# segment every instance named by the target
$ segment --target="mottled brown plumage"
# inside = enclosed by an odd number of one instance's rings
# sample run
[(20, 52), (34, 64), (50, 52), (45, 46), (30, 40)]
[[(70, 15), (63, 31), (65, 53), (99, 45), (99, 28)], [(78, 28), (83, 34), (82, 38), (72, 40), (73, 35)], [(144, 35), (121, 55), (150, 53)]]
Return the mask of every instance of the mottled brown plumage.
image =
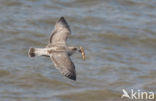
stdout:
[(62, 74), (70, 79), (75, 80), (76, 80), (76, 74), (75, 67), (70, 57), (71, 55), (77, 51), (83, 54), (83, 60), (85, 55), (84, 52), (84, 51), (82, 47), (79, 48), (75, 47), (67, 46), (66, 41), (69, 35), (71, 35), (71, 31), (69, 26), (64, 18), (65, 17), (62, 17), (56, 22), (55, 27), (51, 34), (49, 41), (49, 44), (45, 47), (47, 48), (30, 48), (28, 53), (30, 57), (39, 56), (46, 56), (50, 57), (53, 62), (55, 66)]

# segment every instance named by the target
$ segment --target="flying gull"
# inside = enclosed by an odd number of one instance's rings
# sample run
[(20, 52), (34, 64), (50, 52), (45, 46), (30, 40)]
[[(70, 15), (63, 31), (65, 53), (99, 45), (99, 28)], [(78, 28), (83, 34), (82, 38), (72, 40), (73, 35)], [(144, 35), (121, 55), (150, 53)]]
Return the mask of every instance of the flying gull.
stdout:
[(45, 56), (50, 57), (53, 62), (54, 66), (65, 76), (69, 78), (69, 79), (76, 80), (76, 73), (74, 64), (71, 59), (70, 56), (74, 53), (78, 52), (81, 53), (83, 61), (84, 59), (85, 61), (85, 54), (84, 49), (80, 46), (81, 47), (67, 46), (67, 45), (66, 41), (69, 35), (71, 35), (71, 31), (69, 26), (66, 21), (64, 17), (61, 17), (56, 23), (54, 28), (49, 39), (49, 44), (44, 48), (30, 48), (28, 54), (30, 57), (41, 56)]

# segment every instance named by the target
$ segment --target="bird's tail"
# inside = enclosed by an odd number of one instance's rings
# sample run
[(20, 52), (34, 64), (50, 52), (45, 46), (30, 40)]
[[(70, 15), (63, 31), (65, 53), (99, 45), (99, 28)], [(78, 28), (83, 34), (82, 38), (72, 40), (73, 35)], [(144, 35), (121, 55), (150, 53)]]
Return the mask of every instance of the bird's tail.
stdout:
[(48, 56), (49, 58), (48, 48), (30, 48), (28, 53), (29, 57), (42, 56)]
[(36, 56), (35, 52), (35, 48), (30, 48), (28, 54), (30, 57), (35, 57)]

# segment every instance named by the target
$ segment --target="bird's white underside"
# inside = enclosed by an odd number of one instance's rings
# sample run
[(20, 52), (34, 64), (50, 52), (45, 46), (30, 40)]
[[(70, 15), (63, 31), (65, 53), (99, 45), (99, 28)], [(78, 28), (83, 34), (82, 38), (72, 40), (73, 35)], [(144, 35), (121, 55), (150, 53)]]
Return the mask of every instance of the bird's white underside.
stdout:
[(35, 48), (35, 53), (37, 56), (48, 55), (48, 56), (51, 55), (47, 52), (51, 50), (56, 51), (56, 47), (51, 47), (53, 48)]

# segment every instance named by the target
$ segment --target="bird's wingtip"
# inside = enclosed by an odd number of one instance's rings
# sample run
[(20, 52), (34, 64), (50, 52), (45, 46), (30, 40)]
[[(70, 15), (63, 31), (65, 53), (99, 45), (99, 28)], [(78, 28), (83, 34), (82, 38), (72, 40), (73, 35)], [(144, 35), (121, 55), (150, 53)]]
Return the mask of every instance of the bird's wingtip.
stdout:
[(67, 72), (69, 73), (63, 73), (64, 75), (65, 76), (70, 79), (76, 81), (76, 74), (74, 73)]
[(66, 17), (61, 16), (59, 20), (57, 21), (55, 26), (58, 26), (57, 28), (61, 27), (60, 26), (61, 25), (67, 29), (70, 31), (68, 32), (71, 32), (70, 28), (65, 18)]
[(76, 81), (76, 76), (74, 76), (69, 79)]
[(60, 22), (65, 22), (65, 20), (64, 16), (61, 16), (59, 20), (57, 21), (59, 22), (62, 21)]
[(64, 19), (64, 16), (61, 16), (60, 19)]

